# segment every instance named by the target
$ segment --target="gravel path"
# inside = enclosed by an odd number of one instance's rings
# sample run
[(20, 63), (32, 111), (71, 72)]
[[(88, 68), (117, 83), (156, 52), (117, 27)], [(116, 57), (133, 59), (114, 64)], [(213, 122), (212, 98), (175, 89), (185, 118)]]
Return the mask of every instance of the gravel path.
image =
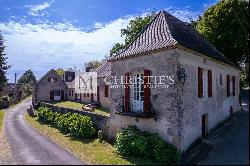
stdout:
[(53, 165), (57, 164), (64, 165), (74, 164), (75, 165), (86, 164), (69, 152), (56, 144), (43, 135), (38, 132), (32, 127), (24, 120), (24, 114), (32, 101), (28, 100), (17, 105), (16, 107), (6, 110), (5, 127), (5, 132), (10, 146), (12, 151), (13, 159), (9, 164), (16, 164), (21, 165), (30, 164), (34, 164)]

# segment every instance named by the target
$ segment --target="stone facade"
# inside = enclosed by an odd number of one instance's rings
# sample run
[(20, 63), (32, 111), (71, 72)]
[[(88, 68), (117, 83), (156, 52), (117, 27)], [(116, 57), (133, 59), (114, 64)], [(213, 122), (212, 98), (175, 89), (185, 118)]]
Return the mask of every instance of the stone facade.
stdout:
[[(111, 109), (111, 105), (110, 90), (110, 86), (106, 85), (106, 84), (103, 77), (100, 77), (97, 79), (98, 83), (98, 90), (96, 90), (100, 92), (97, 92), (98, 94), (94, 95), (94, 100), (99, 102), (101, 105), (101, 107), (106, 109), (109, 110)], [(105, 92), (105, 91), (105, 85), (108, 90), (107, 91), (107, 92)], [(105, 93), (108, 93), (107, 94), (107, 96), (105, 96)], [(98, 96), (99, 95), (99, 98)]]
[[(38, 101), (45, 101), (62, 100), (66, 100), (67, 96), (67, 86), (66, 84), (56, 72), (56, 71), (52, 69), (46, 74), (37, 82), (33, 88), (32, 100), (33, 102), (34, 103)], [(57, 91), (58, 94), (53, 94), (54, 91)], [(53, 98), (52, 100), (52, 96), (54, 96)], [(56, 98), (58, 95), (58, 99)], [(53, 79), (53, 81), (50, 80)]]
[[(112, 63), (111, 76), (124, 76), (126, 72), (133, 73), (142, 72), (145, 70), (150, 70), (152, 76), (174, 76), (174, 83), (167, 88), (150, 88), (150, 99), (151, 111), (156, 112), (153, 118), (141, 118), (122, 115), (116, 113), (123, 110), (124, 104), (124, 88), (111, 88), (110, 93), (112, 101), (110, 128), (110, 135), (114, 137), (118, 131), (130, 125), (135, 125), (142, 130), (153, 132), (158, 134), (167, 141), (173, 144), (182, 151), (186, 150), (190, 144), (198, 138), (202, 136), (202, 115), (207, 114), (208, 118), (208, 131), (215, 127), (218, 123), (228, 117), (230, 108), (231, 106), (235, 112), (236, 111), (240, 110), (239, 101), (239, 82), (240, 72), (239, 70), (228, 65), (218, 63), (200, 55), (179, 49), (171, 49), (169, 50), (161, 51), (125, 59), (113, 61)], [(205, 72), (208, 69), (212, 70), (212, 97), (206, 97), (198, 98), (198, 67), (203, 67)], [(235, 96), (227, 97), (226, 80), (226, 75), (235, 76), (236, 80), (236, 87)], [(223, 84), (219, 86), (218, 79), (220, 74), (222, 74), (223, 80)], [(180, 70), (183, 77), (180, 76)]]

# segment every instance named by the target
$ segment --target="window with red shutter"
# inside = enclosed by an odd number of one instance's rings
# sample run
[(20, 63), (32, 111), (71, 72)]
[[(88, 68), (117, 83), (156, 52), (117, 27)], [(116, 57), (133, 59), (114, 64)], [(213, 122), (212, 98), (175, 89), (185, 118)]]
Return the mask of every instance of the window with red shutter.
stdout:
[(235, 96), (235, 76), (233, 76), (232, 79), (232, 84), (233, 92), (233, 96)]
[(104, 92), (105, 97), (108, 97), (108, 85), (105, 85), (105, 94)]
[(129, 103), (130, 97), (130, 90), (129, 81), (130, 77), (129, 79), (129, 73), (125, 73), (125, 82), (124, 80), (125, 84), (125, 97), (124, 102), (125, 108), (124, 108), (126, 112), (130, 111), (130, 107)]
[(231, 76), (227, 75), (227, 95), (229, 98), (230, 94), (230, 77)]
[(144, 101), (143, 106), (144, 112), (149, 112), (150, 110), (150, 89), (149, 85), (150, 81), (150, 77), (149, 77), (151, 74), (150, 70), (144, 70)]
[(198, 97), (201, 98), (203, 97), (203, 71), (201, 67), (198, 67)]
[(208, 70), (208, 97), (212, 97), (212, 71), (210, 70)]

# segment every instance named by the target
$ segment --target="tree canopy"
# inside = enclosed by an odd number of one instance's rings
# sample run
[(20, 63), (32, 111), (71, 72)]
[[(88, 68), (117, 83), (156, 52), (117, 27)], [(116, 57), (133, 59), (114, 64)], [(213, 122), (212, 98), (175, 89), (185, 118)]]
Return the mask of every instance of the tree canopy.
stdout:
[(60, 68), (59, 68), (57, 69), (56, 70), (57, 74), (62, 77), (64, 73), (64, 69)]
[(138, 35), (146, 26), (156, 15), (156, 12), (151, 12), (144, 17), (140, 16), (135, 17), (135, 19), (130, 21), (129, 25), (124, 29), (121, 29), (121, 36), (125, 36), (125, 40), (124, 43), (116, 43), (110, 51), (110, 56), (114, 55), (114, 54), (118, 53), (125, 48), (133, 41), (135, 40)]
[(91, 60), (93, 61), (86, 62), (84, 65), (85, 68), (92, 69), (98, 68), (102, 63), (101, 61), (95, 60)]
[(21, 84), (25, 84), (34, 85), (36, 82), (36, 78), (33, 73), (32, 70), (28, 69), (30, 70), (25, 71), (25, 73), (18, 79), (18, 83)]
[(11, 66), (7, 65), (6, 59), (8, 58), (6, 56), (5, 58), (4, 48), (5, 50), (4, 40), (2, 35), (1, 34), (0, 32), (0, 89), (6, 82), (7, 84), (6, 72), (10, 67)]
[(207, 10), (202, 17), (200, 17), (197, 23), (193, 23), (197, 30), (209, 41), (222, 53), (231, 61), (236, 64), (242, 63), (249, 62), (249, 7), (248, 9), (249, 2), (245, 0), (221, 0), (215, 5), (207, 9)]

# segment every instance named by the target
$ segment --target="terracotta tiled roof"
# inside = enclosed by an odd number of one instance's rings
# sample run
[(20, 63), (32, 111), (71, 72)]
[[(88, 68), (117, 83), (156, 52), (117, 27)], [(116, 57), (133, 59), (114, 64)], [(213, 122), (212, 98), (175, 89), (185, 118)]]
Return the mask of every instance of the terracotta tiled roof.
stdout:
[(230, 65), (235, 65), (217, 51), (215, 47), (205, 40), (198, 32), (188, 25), (165, 11), (160, 11), (155, 17), (144, 29), (130, 45), (120, 53), (110, 58), (109, 60), (115, 60), (136, 55), (163, 48), (174, 46), (183, 46), (187, 48), (197, 52), (205, 55), (216, 60), (226, 63)]
[(111, 74), (111, 63), (109, 62), (105, 62), (95, 70), (97, 73), (97, 77), (104, 77), (112, 75)]

